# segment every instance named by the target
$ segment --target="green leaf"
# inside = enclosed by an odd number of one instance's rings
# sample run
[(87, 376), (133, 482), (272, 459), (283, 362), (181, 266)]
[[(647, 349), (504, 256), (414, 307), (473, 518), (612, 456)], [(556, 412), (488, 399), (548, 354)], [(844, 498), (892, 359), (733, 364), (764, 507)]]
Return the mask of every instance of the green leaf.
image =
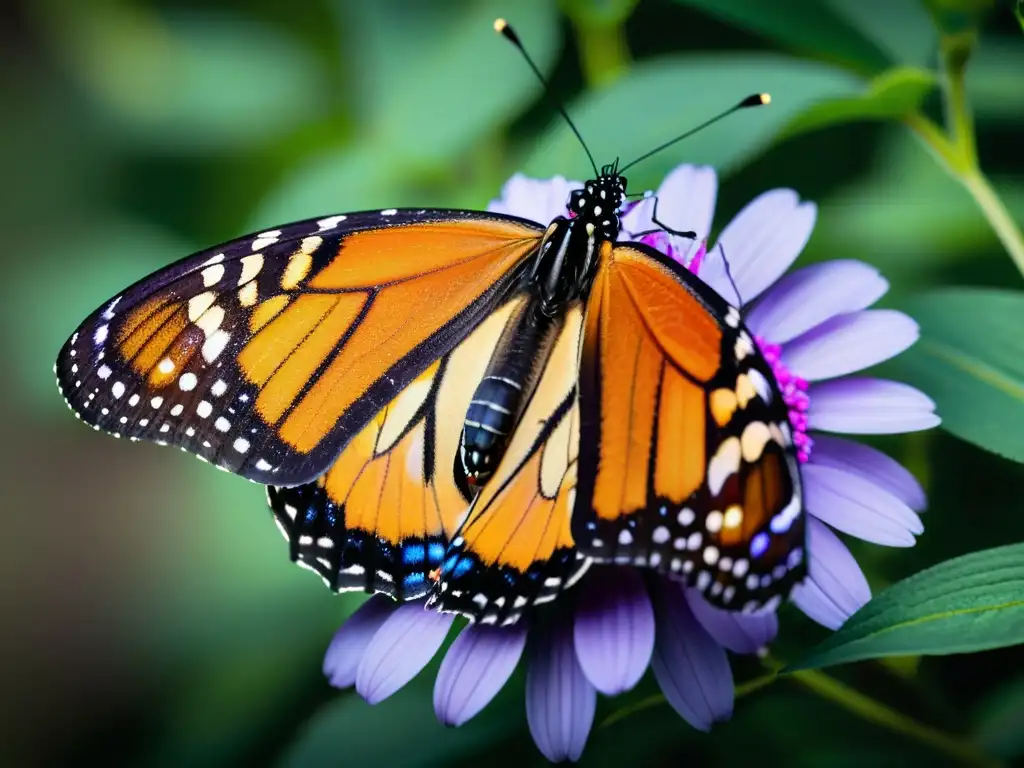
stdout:
[(916, 66), (926, 66), (933, 63), (938, 43), (937, 31), (927, 11), (919, 0), (824, 0), (823, 4), (853, 27), (865, 38), (879, 47), (891, 61)]
[(823, 667), (866, 659), (908, 654), (939, 655), (972, 652), (1024, 643), (1024, 547), (1023, 543), (980, 551), (946, 561), (895, 584), (877, 595), (856, 613), (834, 634), (815, 648), (802, 660), (786, 668), (785, 672)]
[(541, 71), (547, 71), (556, 59), (559, 46), (557, 7), (547, 0), (527, 0), (513, 4), (500, 0), (461, 1), (455, 13), (451, 3), (411, 3), (389, 0), (369, 3), (338, 3), (342, 29), (349, 45), (350, 67), (358, 75), (354, 87), (364, 110), (363, 135), (376, 154), (389, 155), (393, 163), (440, 164), (463, 153), (466, 146), (515, 117), (542, 93), (540, 84), (512, 45), (494, 32), (493, 21), (503, 16), (516, 28)]
[(895, 62), (876, 44), (864, 36), (833, 4), (819, 0), (776, 0), (772, 3), (761, 0), (677, 0), (733, 25), (762, 35), (776, 41), (797, 53), (814, 56), (837, 63), (859, 72), (868, 73), (880, 72)]
[[(702, 55), (661, 58), (639, 64), (609, 87), (588, 94), (568, 108), (599, 164), (618, 156), (627, 162), (753, 93), (770, 92), (773, 98), (769, 106), (736, 114), (657, 155), (628, 173), (633, 191), (657, 183), (666, 171), (683, 161), (709, 163), (727, 172), (765, 148), (787, 123), (808, 108), (825, 99), (853, 96), (861, 90), (859, 78), (832, 67), (771, 54)], [(543, 138), (526, 165), (527, 174), (543, 177), (558, 173), (578, 179), (592, 173), (581, 148), (569, 128), (560, 120)]]
[(864, 93), (858, 96), (829, 100), (814, 105), (797, 117), (786, 129), (786, 135), (792, 135), (822, 128), (829, 125), (862, 120), (875, 120), (898, 119), (917, 109), (925, 98), (937, 84), (935, 76), (929, 71), (912, 67), (898, 67), (887, 71), (873, 79)]
[(987, 752), (995, 756), (1008, 760), (1024, 756), (1024, 677), (1019, 677), (998, 688), (985, 699), (979, 708), (973, 731), (975, 741)]
[(1022, 32), (1024, 32), (1024, 0), (1017, 0), (1014, 9), (1014, 13), (1022, 29)]
[(921, 325), (921, 340), (894, 363), (903, 379), (918, 387), (934, 399), (945, 429), (965, 440), (1016, 461), (1024, 462), (1024, 333), (1024, 293), (993, 289), (960, 288), (936, 291), (921, 296), (904, 306)]
[(326, 79), (316, 63), (302, 47), (273, 29), (245, 19), (194, 12), (162, 17), (141, 6), (104, 2), (87, 5), (59, 3), (46, 16), (72, 71), (94, 95), (121, 138), (159, 145), (162, 150), (207, 151), (257, 144), (276, 137), (321, 114), (327, 101)]

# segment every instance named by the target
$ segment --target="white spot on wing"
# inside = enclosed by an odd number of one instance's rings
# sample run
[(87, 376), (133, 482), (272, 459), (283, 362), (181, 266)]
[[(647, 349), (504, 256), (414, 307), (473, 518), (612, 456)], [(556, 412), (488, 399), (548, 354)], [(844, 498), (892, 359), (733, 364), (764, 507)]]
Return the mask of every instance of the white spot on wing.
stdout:
[(281, 230), (273, 230), (258, 234), (252, 244), (252, 251), (257, 251), (267, 246), (277, 242), (281, 234)]
[(202, 357), (209, 363), (214, 361), (223, 351), (230, 339), (230, 334), (221, 329), (218, 329), (206, 339), (202, 347)]
[(210, 287), (215, 285), (223, 278), (225, 271), (223, 264), (215, 264), (203, 270), (201, 274), (203, 281), (205, 287)]
[(346, 220), (347, 216), (343, 215), (336, 215), (319, 220), (316, 222), (320, 231), (327, 231), (336, 228), (342, 221)]
[(241, 262), (242, 270), (237, 285), (241, 287), (257, 276), (263, 267), (264, 261), (262, 254), (256, 254), (242, 257)]

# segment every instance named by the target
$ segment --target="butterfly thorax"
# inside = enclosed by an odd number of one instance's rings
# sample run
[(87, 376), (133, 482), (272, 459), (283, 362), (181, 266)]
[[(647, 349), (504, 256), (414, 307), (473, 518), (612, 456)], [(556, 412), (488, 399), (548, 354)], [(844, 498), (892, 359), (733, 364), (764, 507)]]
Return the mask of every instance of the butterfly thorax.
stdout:
[(570, 301), (586, 296), (593, 280), (602, 242), (615, 242), (620, 230), (619, 209), (625, 197), (626, 179), (606, 166), (598, 177), (587, 182), (583, 189), (573, 190), (568, 207), (569, 217), (557, 217), (549, 226), (542, 241), (530, 278), (539, 289), (542, 309), (546, 314), (555, 315)]

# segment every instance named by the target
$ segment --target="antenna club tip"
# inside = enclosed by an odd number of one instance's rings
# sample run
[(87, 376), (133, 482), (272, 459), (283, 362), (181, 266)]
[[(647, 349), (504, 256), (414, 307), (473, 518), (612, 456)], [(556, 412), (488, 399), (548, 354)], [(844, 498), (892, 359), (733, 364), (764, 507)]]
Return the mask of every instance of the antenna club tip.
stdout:
[(504, 18), (499, 18), (494, 21), (493, 26), (494, 30), (503, 36), (518, 47), (522, 48), (522, 45), (516, 33)]
[(771, 97), (769, 93), (758, 93), (747, 97), (738, 104), (736, 107), (740, 109), (745, 108), (756, 107), (769, 104), (771, 103)]

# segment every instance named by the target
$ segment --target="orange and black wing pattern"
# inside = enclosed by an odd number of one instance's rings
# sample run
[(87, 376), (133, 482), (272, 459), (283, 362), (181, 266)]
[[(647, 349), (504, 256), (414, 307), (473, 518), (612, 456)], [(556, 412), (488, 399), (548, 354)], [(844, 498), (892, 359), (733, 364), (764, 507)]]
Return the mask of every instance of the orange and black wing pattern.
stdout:
[(119, 436), (177, 446), (223, 468), (260, 483), (287, 486), (311, 482), (324, 473), (344, 447), (409, 385), (465, 338), (515, 287), (543, 232), (538, 225), (509, 217), (476, 212), (391, 209), (310, 220), (243, 238), (189, 257), (137, 283), (96, 310), (62, 347), (55, 367), (59, 388), (73, 411), (88, 424)]
[(384, 593), (403, 601), (423, 596), (434, 586), (427, 575), (441, 565), (448, 546), (469, 505), (471, 497), (458, 487), (452, 470), (458, 453), (463, 421), (473, 395), (499, 339), (515, 310), (524, 302), (523, 296), (516, 296), (485, 319), (462, 343), (427, 369), (371, 420), (348, 444), (326, 472), (314, 482), (294, 487), (268, 487), (268, 496), (277, 524), (289, 542), (292, 560), (318, 573), (330, 588), (337, 591), (356, 590)]
[(797, 461), (784, 402), (772, 374), (737, 311), (677, 263), (642, 245), (614, 246), (606, 243), (587, 309), (580, 366), (581, 468), (572, 525), (573, 538), (580, 551), (595, 560), (647, 566), (695, 586), (711, 603), (734, 610), (753, 610), (776, 603), (804, 576), (805, 523)]
[(483, 624), (513, 624), (528, 607), (554, 599), (582, 575), (590, 562), (575, 550), (570, 524), (579, 460), (579, 415), (576, 386), (583, 311), (578, 301), (569, 307), (553, 330), (554, 341), (537, 384), (495, 473), (478, 493), (434, 576), (436, 589), (428, 604), (444, 611), (457, 612)]

